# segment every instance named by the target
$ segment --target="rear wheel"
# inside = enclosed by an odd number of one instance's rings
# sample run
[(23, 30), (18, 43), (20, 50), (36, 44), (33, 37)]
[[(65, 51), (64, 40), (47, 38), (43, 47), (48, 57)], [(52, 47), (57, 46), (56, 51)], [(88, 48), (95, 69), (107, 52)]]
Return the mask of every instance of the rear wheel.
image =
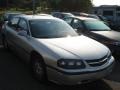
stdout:
[(4, 48), (8, 50), (9, 48), (7, 41), (5, 37), (2, 37), (2, 43)]
[(32, 71), (35, 78), (36, 78), (41, 82), (46, 82), (47, 80), (46, 70), (46, 66), (43, 60), (40, 56), (36, 55), (32, 57)]

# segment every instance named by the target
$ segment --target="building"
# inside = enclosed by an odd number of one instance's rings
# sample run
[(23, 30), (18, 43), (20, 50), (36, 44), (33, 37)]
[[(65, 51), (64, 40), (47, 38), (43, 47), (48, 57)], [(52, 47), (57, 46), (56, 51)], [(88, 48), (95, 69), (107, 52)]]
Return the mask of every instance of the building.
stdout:
[(114, 5), (101, 5), (103, 6), (95, 7), (93, 9), (93, 13), (95, 14), (102, 15), (108, 19), (108, 20), (112, 21), (115, 25), (119, 25), (120, 27), (120, 6)]

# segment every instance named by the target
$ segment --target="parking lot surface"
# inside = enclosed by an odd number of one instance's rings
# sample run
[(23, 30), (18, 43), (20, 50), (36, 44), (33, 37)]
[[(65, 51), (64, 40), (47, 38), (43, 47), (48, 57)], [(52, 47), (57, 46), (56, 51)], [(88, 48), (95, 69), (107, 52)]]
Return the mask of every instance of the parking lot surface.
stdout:
[(102, 80), (101, 80), (88, 84), (73, 86), (61, 86), (48, 82), (50, 83), (45, 84), (41, 83), (33, 78), (28, 67), (28, 65), (24, 64), (22, 60), (13, 53), (10, 51), (5, 50), (1, 44), (0, 47), (0, 90), (120, 90), (120, 61), (118, 60), (117, 59), (115, 67), (113, 71), (109, 76)]

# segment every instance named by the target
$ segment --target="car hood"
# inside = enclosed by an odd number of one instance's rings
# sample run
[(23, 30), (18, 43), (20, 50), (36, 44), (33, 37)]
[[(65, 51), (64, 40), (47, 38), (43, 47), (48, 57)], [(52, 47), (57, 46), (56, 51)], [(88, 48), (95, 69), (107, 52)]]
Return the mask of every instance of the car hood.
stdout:
[[(62, 49), (74, 55), (75, 55), (80, 58), (89, 60), (90, 58), (90, 60), (93, 59), (98, 59), (104, 57), (108, 52), (108, 48), (105, 46), (96, 41), (85, 36), (81, 35), (82, 36), (72, 37), (61, 38), (51, 39), (42, 39), (42, 41), (45, 45), (46, 43), (48, 47), (49, 43), (50, 45), (54, 45), (54, 46)], [(41, 39), (38, 40), (41, 41)]]
[(104, 37), (105, 38), (112, 39), (110, 40), (120, 41), (120, 32), (114, 31), (110, 30), (112, 31), (92, 31), (93, 33)]

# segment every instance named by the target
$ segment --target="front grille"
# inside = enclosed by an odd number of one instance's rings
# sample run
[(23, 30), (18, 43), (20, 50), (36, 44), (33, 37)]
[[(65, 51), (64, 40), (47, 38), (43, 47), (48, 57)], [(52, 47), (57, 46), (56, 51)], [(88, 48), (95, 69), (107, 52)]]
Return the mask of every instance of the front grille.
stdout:
[(107, 55), (102, 58), (93, 60), (86, 60), (87, 63), (92, 67), (100, 66), (105, 64), (111, 57), (111, 53), (109, 56)]

